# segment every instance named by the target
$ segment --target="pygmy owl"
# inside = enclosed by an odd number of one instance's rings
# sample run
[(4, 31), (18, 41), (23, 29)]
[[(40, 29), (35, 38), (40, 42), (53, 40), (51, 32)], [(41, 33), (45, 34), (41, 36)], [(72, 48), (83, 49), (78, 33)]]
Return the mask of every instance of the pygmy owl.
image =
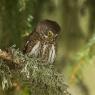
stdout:
[(34, 31), (29, 35), (25, 45), (23, 51), (24, 54), (28, 54), (28, 55), (33, 57), (40, 58), (42, 62), (49, 63), (54, 63), (56, 55), (56, 42), (58, 35), (60, 31), (60, 27), (57, 23), (57, 22), (50, 20), (42, 20), (44, 21), (40, 21), (34, 29)]

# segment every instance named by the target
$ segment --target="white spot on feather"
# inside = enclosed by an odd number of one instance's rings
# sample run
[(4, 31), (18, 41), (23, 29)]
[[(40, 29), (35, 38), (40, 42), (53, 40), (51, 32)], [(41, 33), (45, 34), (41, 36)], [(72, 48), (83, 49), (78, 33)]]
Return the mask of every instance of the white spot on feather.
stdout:
[(44, 46), (43, 44), (43, 54), (41, 55), (44, 55), (48, 46), (46, 43)]
[(55, 47), (52, 43), (52, 45), (50, 49), (48, 61), (48, 63), (53, 63), (55, 60), (55, 55), (56, 57), (55, 51)]
[(39, 40), (35, 46), (34, 44), (34, 46), (29, 54), (30, 55), (35, 55), (33, 56), (37, 57), (40, 51), (41, 45), (40, 41)]

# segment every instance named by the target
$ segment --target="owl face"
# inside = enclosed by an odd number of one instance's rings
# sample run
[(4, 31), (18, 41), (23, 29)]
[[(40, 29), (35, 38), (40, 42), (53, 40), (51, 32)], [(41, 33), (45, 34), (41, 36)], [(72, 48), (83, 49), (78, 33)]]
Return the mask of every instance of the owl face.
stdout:
[(39, 33), (39, 34), (43, 40), (47, 40), (47, 41), (51, 42), (56, 40), (58, 35), (60, 31), (60, 26), (54, 21), (48, 20), (44, 20), (40, 22), (39, 22), (36, 28), (36, 32)]
[(48, 31), (45, 31), (40, 34), (43, 40), (48, 40), (46, 41), (52, 42), (56, 40), (58, 35), (59, 34), (54, 34), (54, 32), (50, 30), (46, 30)]

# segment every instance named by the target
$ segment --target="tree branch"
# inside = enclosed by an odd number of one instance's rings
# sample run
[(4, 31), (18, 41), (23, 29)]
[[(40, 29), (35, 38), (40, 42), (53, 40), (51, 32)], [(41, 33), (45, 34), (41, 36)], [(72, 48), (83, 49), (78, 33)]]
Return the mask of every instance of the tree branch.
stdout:
[(9, 66), (9, 68), (14, 69), (17, 68), (15, 69), (20, 68), (21, 68), (21, 63), (24, 63), (24, 59), (23, 62), (20, 58), (16, 58), (14, 54), (15, 53), (10, 52), (12, 51), (7, 52), (0, 49), (0, 59), (2, 59), (2, 60), (7, 62), (5, 64)]
[(2, 51), (0, 48), (0, 59), (1, 59), (13, 62), (12, 57), (12, 55), (11, 54), (6, 52), (7, 51)]

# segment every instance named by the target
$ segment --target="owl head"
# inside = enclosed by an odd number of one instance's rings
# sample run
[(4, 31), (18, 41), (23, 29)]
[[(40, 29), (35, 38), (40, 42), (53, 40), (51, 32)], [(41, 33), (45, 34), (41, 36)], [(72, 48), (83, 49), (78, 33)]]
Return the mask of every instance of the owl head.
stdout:
[(39, 32), (40, 37), (44, 40), (46, 40), (51, 41), (56, 40), (57, 37), (60, 32), (60, 27), (57, 23), (57, 22), (50, 20), (42, 20), (44, 21), (40, 21), (37, 25), (36, 29), (35, 29), (38, 34)]

